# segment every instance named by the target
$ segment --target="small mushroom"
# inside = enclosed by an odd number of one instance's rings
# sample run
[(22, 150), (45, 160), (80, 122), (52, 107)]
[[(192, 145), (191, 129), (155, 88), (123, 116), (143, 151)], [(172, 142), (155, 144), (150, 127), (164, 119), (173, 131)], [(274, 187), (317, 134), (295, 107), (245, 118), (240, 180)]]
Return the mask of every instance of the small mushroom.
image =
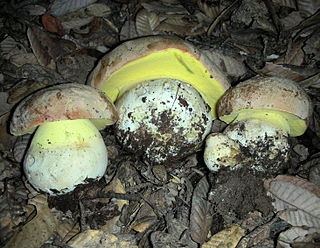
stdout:
[(58, 85), (40, 90), (26, 98), (16, 107), (11, 121), (10, 130), (13, 135), (21, 135), (27, 133), (31, 133), (37, 128), (23, 162), (24, 171), (28, 180), (37, 190), (45, 192), (51, 195), (57, 195), (67, 193), (73, 190), (77, 185), (87, 183), (89, 179), (100, 179), (104, 174), (108, 163), (107, 150), (102, 137), (98, 130), (114, 123), (118, 118), (116, 110), (112, 102), (102, 92), (89, 86), (71, 83)]
[(165, 36), (151, 36), (128, 41), (122, 44), (103, 57), (89, 77), (88, 84), (101, 90), (114, 101), (118, 109), (120, 118), (115, 127), (116, 136), (125, 149), (142, 156), (144, 160), (152, 164), (166, 163), (173, 160), (178, 160), (196, 151), (201, 145), (211, 127), (211, 120), (216, 117), (216, 104), (218, 100), (230, 86), (228, 81), (225, 77), (205, 55), (191, 44), (175, 37)]
[(206, 140), (206, 145), (204, 153), (204, 160), (209, 169), (213, 171), (217, 171), (222, 168), (234, 169), (245, 166), (252, 169), (273, 174), (277, 173), (283, 169), (288, 159), (288, 155), (290, 148), (288, 141), (288, 136), (298, 136), (303, 134), (307, 128), (308, 122), (312, 112), (311, 102), (305, 91), (292, 81), (284, 78), (274, 77), (258, 77), (240, 83), (233, 88), (228, 90), (224, 96), (220, 99), (217, 105), (217, 112), (220, 119), (229, 124), (222, 134), (210, 134)]

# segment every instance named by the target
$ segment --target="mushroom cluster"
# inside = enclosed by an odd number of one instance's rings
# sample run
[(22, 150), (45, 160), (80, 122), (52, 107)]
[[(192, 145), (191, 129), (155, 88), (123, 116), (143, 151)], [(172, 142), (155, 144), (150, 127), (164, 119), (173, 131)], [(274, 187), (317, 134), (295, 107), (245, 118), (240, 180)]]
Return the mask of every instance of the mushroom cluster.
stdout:
[(99, 179), (104, 175), (108, 162), (107, 150), (102, 137), (97, 128), (102, 129), (107, 125), (113, 124), (118, 118), (116, 110), (112, 102), (100, 91), (91, 87), (83, 85), (70, 83), (58, 85), (41, 90), (28, 97), (21, 102), (14, 111), (10, 127), (11, 134), (20, 135), (33, 132), (37, 128), (23, 162), (24, 171), (28, 180), (37, 190), (45, 192), (51, 195), (57, 195), (66, 193), (72, 191), (77, 185), (87, 183), (89, 179)]
[(311, 113), (311, 105), (309, 97), (302, 88), (292, 81), (284, 78), (274, 77), (258, 77), (240, 83), (233, 88), (228, 90), (224, 96), (220, 99), (217, 105), (217, 112), (220, 119), (230, 125), (225, 129), (223, 133), (211, 134), (206, 138), (206, 145), (204, 153), (204, 160), (209, 169), (213, 171), (217, 171), (222, 168), (234, 169), (245, 166), (258, 171), (267, 172), (272, 174), (278, 172), (283, 169), (285, 163), (288, 159), (289, 149), (288, 136), (300, 136), (305, 132)]
[[(288, 158), (289, 149), (288, 136), (299, 136), (306, 130), (311, 111), (310, 99), (304, 91), (293, 82), (284, 78), (270, 77), (259, 77), (243, 82), (232, 88), (224, 75), (211, 63), (207, 57), (192, 45), (178, 38), (165, 36), (151, 36), (128, 41), (113, 50), (100, 60), (88, 79), (88, 85), (72, 84), (61, 84), (38, 91), (21, 102), (14, 111), (10, 128), (12, 134), (17, 135), (35, 132), (32, 141), (23, 161), (24, 170), (28, 180), (38, 190), (53, 195), (64, 194), (73, 190), (77, 185), (86, 183), (91, 179), (101, 179), (107, 167), (108, 159), (106, 147), (99, 131), (109, 125), (114, 124), (115, 135), (125, 149), (142, 157), (144, 161), (150, 164), (163, 164), (181, 159), (197, 151), (206, 139), (204, 160), (210, 171), (217, 171), (222, 168), (234, 169), (245, 166), (261, 171), (275, 173), (281, 170)], [(213, 119), (217, 117), (230, 125), (221, 133), (214, 133), (209, 135)]]
[(120, 117), (115, 129), (116, 136), (124, 148), (140, 156), (150, 164), (165, 164), (174, 160), (178, 160), (198, 150), (203, 142), (211, 127), (211, 120), (216, 117), (216, 104), (218, 100), (230, 86), (226, 78), (207, 57), (191, 44), (179, 38), (166, 36), (152, 36), (135, 39), (125, 42), (104, 56), (89, 77), (88, 84), (101, 90), (115, 102)]

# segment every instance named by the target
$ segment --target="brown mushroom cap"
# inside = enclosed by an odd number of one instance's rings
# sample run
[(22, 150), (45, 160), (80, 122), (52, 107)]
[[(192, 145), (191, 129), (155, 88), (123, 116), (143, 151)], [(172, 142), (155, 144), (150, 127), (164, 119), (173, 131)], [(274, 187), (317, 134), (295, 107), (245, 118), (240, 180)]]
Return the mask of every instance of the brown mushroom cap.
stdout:
[[(236, 117), (234, 113), (239, 113), (239, 111), (244, 109), (267, 110), (276, 111), (294, 116), (305, 123), (304, 126), (307, 126), (307, 124), (312, 112), (312, 107), (310, 99), (306, 92), (294, 82), (286, 78), (274, 77), (257, 77), (240, 83), (235, 87), (226, 91), (225, 95), (220, 99), (217, 105), (217, 113), (220, 119), (221, 119), (228, 123), (234, 120)], [(295, 131), (294, 133), (299, 133)]]
[[(204, 99), (212, 109), (212, 115), (215, 116), (215, 105), (217, 100), (230, 86), (228, 80), (218, 68), (210, 61), (206, 55), (196, 48), (190, 43), (176, 37), (170, 36), (149, 36), (127, 41), (122, 44), (104, 56), (90, 75), (88, 79), (88, 84), (103, 91), (114, 101), (126, 91), (134, 87), (139, 83), (144, 81), (165, 78), (177, 79), (190, 84), (197, 89)], [(144, 59), (148, 56), (163, 52), (170, 51), (168, 54), (152, 59), (152, 62), (144, 61), (137, 70), (135, 62)], [(117, 71), (130, 64), (130, 72), (122, 73), (120, 77), (110, 79)], [(199, 69), (198, 62), (203, 68)], [(126, 78), (122, 75), (129, 74)], [(197, 75), (200, 79), (196, 79)]]
[[(97, 128), (102, 129), (107, 125), (113, 124), (118, 118), (117, 112), (113, 104), (103, 92), (89, 86), (73, 83), (66, 84), (57, 85), (40, 90), (22, 100), (15, 110), (13, 114), (10, 126), (10, 132), (14, 135), (19, 135), (33, 132), (36, 127), (44, 123), (65, 120), (88, 119), (92, 119)], [(96, 125), (95, 120), (99, 120), (98, 121)]]

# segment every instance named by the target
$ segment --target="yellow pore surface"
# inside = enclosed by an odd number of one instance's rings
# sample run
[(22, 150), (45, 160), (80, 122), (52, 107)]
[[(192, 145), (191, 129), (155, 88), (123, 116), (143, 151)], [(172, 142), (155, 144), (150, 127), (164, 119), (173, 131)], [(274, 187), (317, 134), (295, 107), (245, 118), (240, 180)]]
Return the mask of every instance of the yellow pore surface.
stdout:
[(112, 101), (116, 101), (123, 93), (143, 81), (164, 78), (171, 78), (180, 80), (190, 84), (199, 92), (206, 102), (211, 108), (211, 113), (212, 117), (216, 117), (216, 101), (222, 96), (225, 91), (224, 89), (217, 80), (215, 76), (210, 74), (204, 65), (190, 54), (176, 49), (166, 49), (168, 50), (156, 52), (134, 61), (128, 63), (112, 74), (102, 85), (101, 90), (105, 92)]
[(286, 131), (290, 136), (299, 136), (303, 134), (307, 128), (307, 124), (305, 120), (303, 120), (296, 116), (292, 114), (285, 112), (277, 110), (261, 109), (242, 109), (231, 112), (231, 114), (219, 117), (223, 121), (227, 123), (236, 122), (251, 119), (257, 119), (279, 128)]
[(52, 149), (66, 147), (71, 147), (80, 149), (84, 148), (101, 139), (101, 135), (97, 129), (89, 120), (83, 119), (76, 120), (68, 120), (53, 122), (45, 123), (40, 126), (37, 130), (32, 140), (33, 143), (35, 143), (43, 149)]

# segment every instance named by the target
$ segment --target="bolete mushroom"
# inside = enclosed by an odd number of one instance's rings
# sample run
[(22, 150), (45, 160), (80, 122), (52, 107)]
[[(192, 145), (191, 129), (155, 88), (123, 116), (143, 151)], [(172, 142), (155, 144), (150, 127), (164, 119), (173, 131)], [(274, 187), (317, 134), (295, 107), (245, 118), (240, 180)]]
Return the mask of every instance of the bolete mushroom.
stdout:
[(289, 146), (288, 139), (289, 136), (298, 136), (303, 134), (307, 128), (312, 109), (310, 100), (305, 91), (292, 81), (288, 79), (276, 77), (257, 77), (252, 79), (242, 82), (233, 88), (228, 90), (224, 96), (220, 99), (217, 105), (217, 112), (220, 119), (229, 124), (222, 134), (210, 134), (206, 140), (206, 145), (204, 153), (204, 160), (209, 169), (213, 171), (217, 171), (222, 168), (228, 168), (233, 169), (246, 166), (255, 170), (271, 173), (271, 174), (279, 172), (283, 167), (288, 159)]
[(13, 135), (20, 135), (33, 132), (37, 128), (23, 162), (24, 171), (28, 180), (37, 190), (45, 192), (51, 195), (57, 195), (67, 193), (73, 190), (77, 185), (87, 183), (89, 179), (99, 179), (103, 176), (107, 166), (108, 160), (107, 151), (102, 137), (97, 128), (102, 129), (107, 125), (113, 124), (118, 118), (116, 110), (113, 104), (103, 93), (96, 89), (89, 86), (71, 83), (49, 87), (38, 91), (23, 100), (16, 108), (13, 114), (11, 123), (10, 130)]
[(179, 159), (196, 151), (202, 143), (211, 128), (211, 120), (216, 117), (216, 102), (230, 86), (227, 79), (205, 55), (191, 44), (179, 38), (167, 36), (152, 36), (135, 39), (125, 42), (104, 56), (89, 77), (88, 84), (101, 90), (114, 101), (119, 113), (119, 119), (115, 126), (115, 133), (123, 147), (128, 150), (142, 156), (149, 164), (157, 164)]

